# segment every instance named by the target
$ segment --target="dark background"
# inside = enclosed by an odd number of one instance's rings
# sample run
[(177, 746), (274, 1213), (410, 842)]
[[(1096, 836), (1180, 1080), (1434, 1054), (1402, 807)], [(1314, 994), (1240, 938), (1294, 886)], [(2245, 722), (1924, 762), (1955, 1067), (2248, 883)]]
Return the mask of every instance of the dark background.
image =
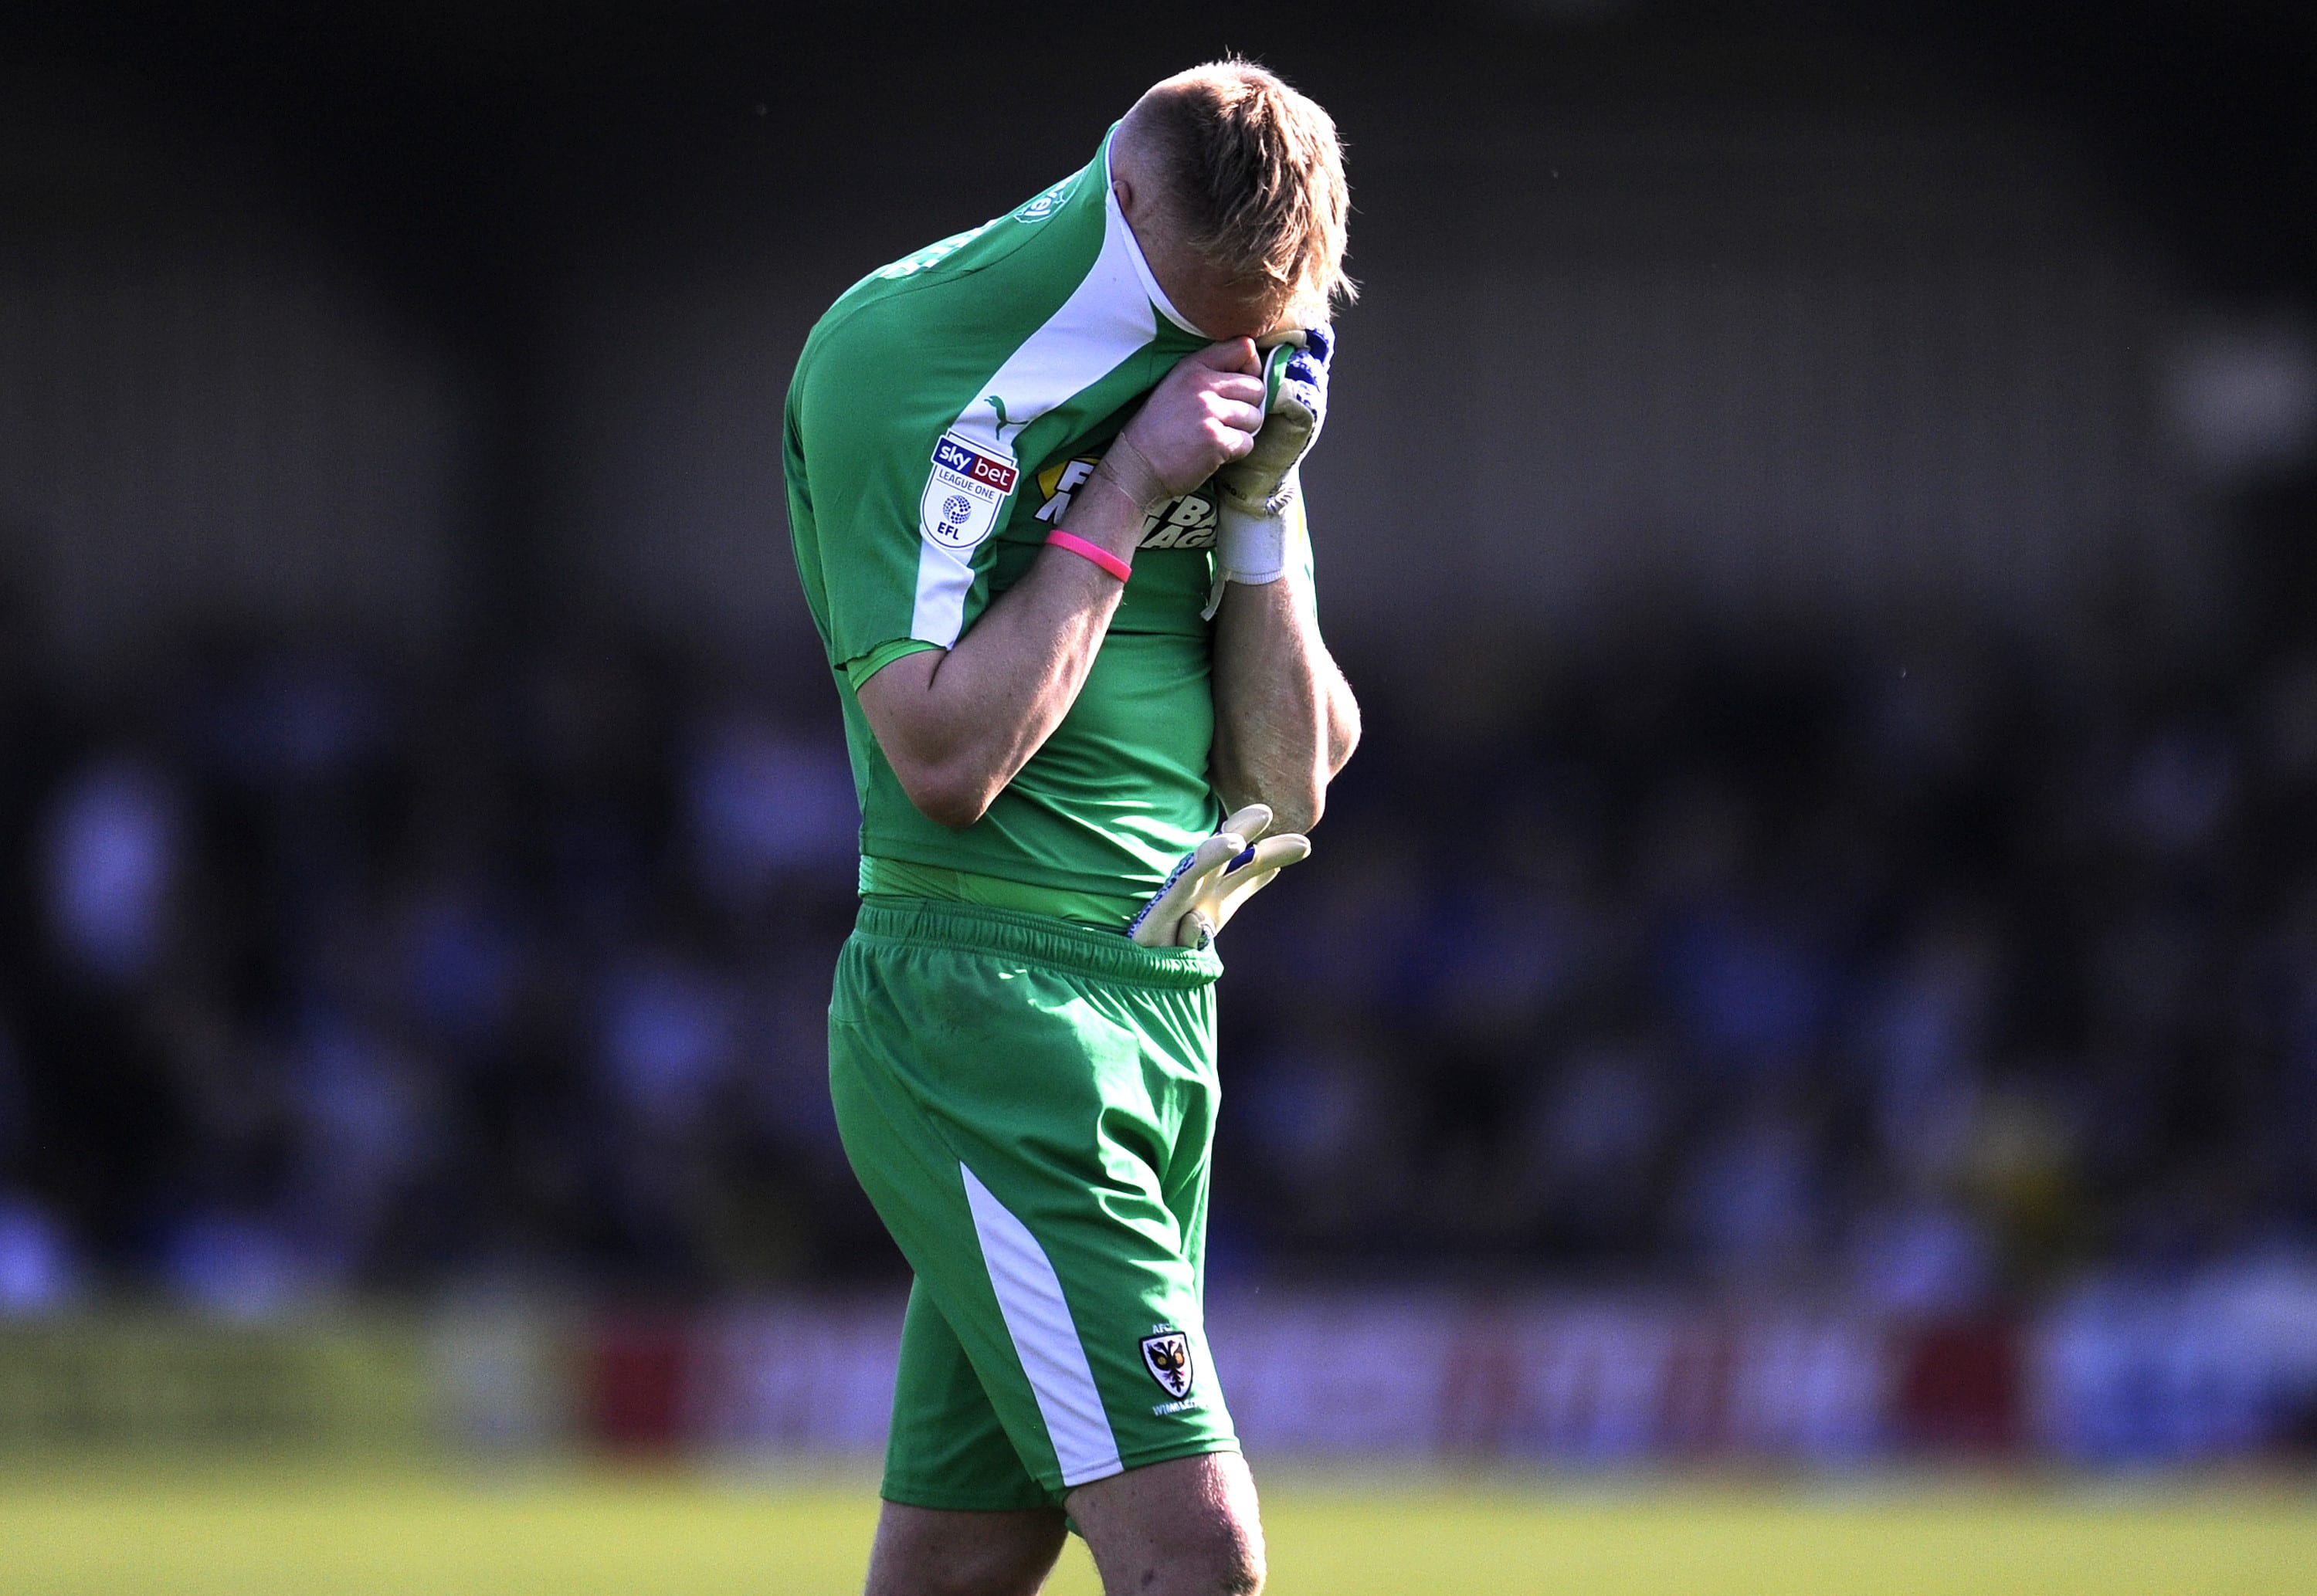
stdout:
[(0, 39), (0, 1306), (161, 1291), (232, 1309), (486, 1281), (684, 1297), (898, 1271), (833, 1145), (818, 1027), (850, 896), (850, 807), (831, 691), (787, 561), (774, 432), (790, 361), (819, 310), (865, 270), (1006, 209), (1073, 168), (1150, 80), (1228, 49), (1257, 56), (1329, 107), (1346, 136), (1356, 211), (1337, 411), (1311, 477), (1325, 620), (1370, 719), (1309, 865), (1265, 896), (1231, 934), (1215, 1267), (1241, 1279), (1604, 1279), (1845, 1292), (1901, 1309), (1970, 1310), (2078, 1282), (2309, 1249), (2317, 1212), (2317, 640), (2310, 629), (2317, 22), (2292, 4), (1838, 5), (1510, 2), (1405, 12), (1233, 7), (1228, 26), (1187, 14), (591, 5), (14, 7)]

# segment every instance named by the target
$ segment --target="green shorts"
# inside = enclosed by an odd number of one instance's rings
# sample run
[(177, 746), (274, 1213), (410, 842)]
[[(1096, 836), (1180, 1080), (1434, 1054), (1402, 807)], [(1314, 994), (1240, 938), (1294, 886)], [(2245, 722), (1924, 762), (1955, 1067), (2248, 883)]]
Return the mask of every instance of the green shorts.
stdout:
[(1145, 950), (1121, 935), (993, 907), (891, 897), (866, 898), (838, 965), (830, 1012), (831, 1090), (852, 1167), (917, 1275), (907, 1310), (882, 1493), (894, 1502), (936, 1508), (1006, 1511), (1057, 1504), (1069, 1489), (1135, 1467), (1238, 1447), (1208, 1357), (1203, 1315), (1203, 1243), (1217, 1083), (1214, 1064), (1214, 954), (1203, 950)]

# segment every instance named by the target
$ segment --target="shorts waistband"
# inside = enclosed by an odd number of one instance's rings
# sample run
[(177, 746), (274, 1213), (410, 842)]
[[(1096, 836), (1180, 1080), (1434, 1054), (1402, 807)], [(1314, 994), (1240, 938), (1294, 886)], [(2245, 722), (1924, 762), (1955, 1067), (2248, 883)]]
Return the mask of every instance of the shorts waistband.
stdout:
[(1017, 958), (1041, 966), (1105, 980), (1166, 989), (1188, 990), (1212, 984), (1221, 975), (1222, 963), (1212, 949), (1153, 949), (1141, 946), (1122, 932), (1100, 931), (1050, 917), (981, 905), (879, 895), (863, 897), (855, 925), (855, 937)]

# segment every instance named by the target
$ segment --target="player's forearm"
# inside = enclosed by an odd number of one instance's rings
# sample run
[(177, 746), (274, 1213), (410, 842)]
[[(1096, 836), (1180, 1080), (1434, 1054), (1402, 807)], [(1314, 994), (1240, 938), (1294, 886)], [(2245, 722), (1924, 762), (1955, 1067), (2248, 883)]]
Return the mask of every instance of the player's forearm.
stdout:
[(1323, 811), (1327, 784), (1348, 759), (1359, 736), (1357, 706), (1310, 618), (1300, 573), (1292, 571), (1275, 583), (1227, 585), (1216, 622), (1213, 666), (1216, 725), (1211, 760), (1212, 780), (1228, 809), (1259, 802), (1274, 809), (1278, 831), (1307, 831)]
[(1261, 423), (1263, 386), (1252, 342), (1241, 338), (1212, 345), (1178, 361), (1114, 441), (1092, 477), (1073, 495), (1065, 530), (1079, 549), (1051, 545), (948, 652), (925, 651), (896, 660), (858, 687), (858, 701), (893, 771), (916, 807), (938, 824), (959, 829), (973, 825), (1060, 725), (1083, 686), (1123, 590), (1116, 568), (1130, 563), (1151, 508), (1211, 477), (1221, 464), (1246, 454)]
[[(883, 750), (913, 804), (937, 823), (958, 829), (974, 824), (1059, 726), (1083, 687), (1123, 588), (1116, 578), (1080, 556), (1050, 547), (1022, 578), (994, 602), (953, 648), (903, 657), (862, 685), (860, 700)], [(1142, 526), (1142, 513), (1116, 495), (1081, 491), (1069, 519), (1069, 531), (1123, 558)]]

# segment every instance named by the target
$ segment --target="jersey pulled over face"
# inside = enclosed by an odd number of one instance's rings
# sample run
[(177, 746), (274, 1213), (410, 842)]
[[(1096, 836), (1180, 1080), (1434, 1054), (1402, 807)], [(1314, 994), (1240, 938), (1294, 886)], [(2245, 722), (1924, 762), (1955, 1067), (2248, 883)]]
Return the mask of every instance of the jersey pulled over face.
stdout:
[(1209, 590), (1217, 515), (1211, 486), (1169, 503), (1147, 520), (1131, 579), (1080, 695), (1058, 728), (974, 826), (954, 833), (926, 820), (908, 800), (859, 709), (856, 689), (879, 669), (915, 649), (954, 646), (989, 603), (1024, 573), (1134, 406), (1178, 361), (1210, 342), (1168, 305), (1111, 194), (1107, 143), (1089, 165), (1005, 216), (882, 267), (843, 295), (810, 334), (788, 397), (783, 453), (793, 547), (807, 598), (838, 682), (868, 857), (997, 878), (1057, 891), (1131, 898), (1145, 896), (1221, 816), (1206, 775), (1212, 729), (1208, 628), (1200, 612)]

